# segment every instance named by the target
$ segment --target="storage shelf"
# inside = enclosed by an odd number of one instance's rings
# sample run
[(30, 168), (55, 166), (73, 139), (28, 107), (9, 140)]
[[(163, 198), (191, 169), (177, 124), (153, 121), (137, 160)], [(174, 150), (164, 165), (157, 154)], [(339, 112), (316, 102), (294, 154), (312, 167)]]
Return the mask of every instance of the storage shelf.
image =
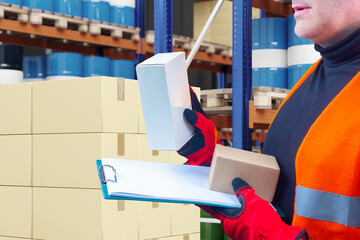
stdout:
[[(119, 59), (133, 59), (133, 53), (144, 54), (151, 56), (154, 52), (154, 45), (146, 43), (144, 39), (137, 41), (126, 39), (114, 38), (109, 36), (95, 35), (78, 31), (64, 29), (60, 29), (55, 27), (39, 25), (34, 25), (30, 23), (24, 23), (16, 20), (0, 19), (0, 29), (7, 33), (0, 34), (0, 42), (33, 47), (54, 49), (64, 51), (75, 52), (85, 54), (95, 55), (97, 47), (105, 47), (104, 52), (104, 56)], [(220, 72), (220, 66), (229, 66), (228, 71), (231, 72), (232, 58), (216, 54), (210, 54), (202, 52), (198, 52), (194, 58), (194, 61), (190, 67), (194, 69), (216, 72)], [(187, 56), (190, 51), (179, 48), (174, 48), (174, 51), (185, 51)], [(121, 48), (121, 51), (116, 50)]]

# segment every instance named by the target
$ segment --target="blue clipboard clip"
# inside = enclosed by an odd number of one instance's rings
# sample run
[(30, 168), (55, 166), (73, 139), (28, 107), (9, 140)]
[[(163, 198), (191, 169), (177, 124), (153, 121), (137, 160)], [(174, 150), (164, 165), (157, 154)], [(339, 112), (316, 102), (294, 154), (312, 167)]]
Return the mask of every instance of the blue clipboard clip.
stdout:
[[(116, 170), (113, 166), (106, 164), (105, 165), (101, 165), (98, 170), (98, 174), (102, 184), (106, 184), (108, 182), (117, 182), (116, 171)], [(112, 170), (114, 175), (113, 179), (106, 179), (105, 175), (104, 170), (105, 167), (113, 169)]]

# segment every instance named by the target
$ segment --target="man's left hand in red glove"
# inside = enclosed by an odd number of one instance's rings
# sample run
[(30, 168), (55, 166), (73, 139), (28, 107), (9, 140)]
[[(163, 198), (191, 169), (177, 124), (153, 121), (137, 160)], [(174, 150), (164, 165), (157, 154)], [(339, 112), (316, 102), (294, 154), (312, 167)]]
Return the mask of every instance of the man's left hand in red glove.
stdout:
[(196, 95), (190, 86), (190, 93), (192, 105), (192, 110), (188, 109), (185, 109), (184, 114), (185, 119), (187, 120), (189, 124), (195, 127), (195, 134), (177, 153), (185, 157), (189, 160), (184, 164), (191, 165), (195, 165), (210, 166), (212, 159), (214, 150), (216, 144), (222, 144), (220, 140), (217, 137), (217, 130), (211, 119), (210, 120), (201, 107)]

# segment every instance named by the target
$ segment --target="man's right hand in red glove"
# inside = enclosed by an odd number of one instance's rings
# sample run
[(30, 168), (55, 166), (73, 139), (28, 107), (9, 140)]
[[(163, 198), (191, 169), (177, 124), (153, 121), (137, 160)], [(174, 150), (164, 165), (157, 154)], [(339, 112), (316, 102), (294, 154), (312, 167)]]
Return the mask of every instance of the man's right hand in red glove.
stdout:
[(235, 193), (241, 205), (241, 208), (233, 209), (235, 208), (225, 208), (200, 205), (202, 209), (220, 220), (223, 226), (225, 233), (233, 240), (238, 240), (242, 239), (251, 240), (265, 239), (272, 240), (291, 240), (308, 239), (308, 236), (305, 230), (285, 224), (270, 203), (256, 195), (254, 190), (243, 180), (239, 178), (235, 178), (232, 183)]
[(210, 165), (215, 147), (216, 144), (222, 144), (220, 140), (217, 137), (217, 130), (212, 121), (205, 113), (201, 107), (196, 95), (190, 86), (190, 93), (192, 105), (192, 110), (186, 108), (183, 115), (189, 124), (195, 127), (195, 134), (177, 153), (185, 157), (189, 160), (184, 164), (191, 165), (195, 165), (210, 166)]

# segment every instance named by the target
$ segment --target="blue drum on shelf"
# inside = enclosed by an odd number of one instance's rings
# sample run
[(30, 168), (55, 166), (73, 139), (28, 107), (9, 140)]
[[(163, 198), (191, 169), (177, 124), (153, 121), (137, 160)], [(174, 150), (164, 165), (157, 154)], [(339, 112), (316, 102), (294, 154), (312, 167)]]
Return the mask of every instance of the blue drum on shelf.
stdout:
[(253, 49), (287, 49), (287, 18), (261, 18), (259, 19), (255, 19), (252, 21), (253, 41)]
[(82, 0), (54, 0), (54, 12), (60, 13), (61, 14), (73, 16), (82, 17)]
[(19, 83), (23, 81), (22, 61), (23, 55), (23, 49), (21, 46), (9, 45), (5, 45), (0, 43), (0, 84), (17, 83)]
[(48, 11), (53, 12), (54, 10), (54, 4), (53, 0), (23, 0), (23, 6), (25, 6), (29, 8), (30, 9), (38, 9), (44, 11)]
[(21, 6), (22, 4), (22, 0), (1, 0), (0, 2), (7, 3), (8, 4), (12, 4)]
[(23, 58), (23, 65), (24, 79), (29, 79), (29, 81), (37, 81), (44, 80), (46, 76), (46, 60), (45, 56), (26, 56), (24, 57)]
[(51, 53), (46, 55), (46, 69), (47, 80), (62, 79), (82, 77), (82, 54), (73, 53), (59, 52), (57, 53)]
[(111, 60), (111, 76), (114, 77), (120, 77), (130, 79), (135, 79), (135, 65), (133, 61), (127, 60)]
[(95, 20), (105, 22), (110, 22), (110, 6), (109, 2), (105, 1), (84, 0), (83, 0), (82, 6), (83, 10), (83, 17), (87, 18), (90, 20)]
[(287, 88), (287, 69), (285, 68), (253, 68), (252, 71), (252, 86), (254, 87), (265, 86), (275, 88)]
[(295, 85), (306, 72), (312, 65), (313, 64), (302, 64), (298, 65), (288, 66), (288, 88), (290, 89), (294, 87)]
[(87, 77), (104, 76), (110, 76), (110, 59), (106, 57), (93, 57), (89, 56), (91, 57), (84, 57), (83, 60), (83, 77)]
[(307, 39), (298, 37), (295, 33), (295, 27), (296, 21), (295, 23), (294, 15), (289, 15), (288, 18), (288, 87), (292, 88), (296, 83), (308, 69), (314, 63), (321, 57), (319, 53), (314, 49), (314, 43)]
[(254, 19), (252, 23), (252, 74), (252, 86), (256, 87), (259, 86), (264, 86), (276, 88), (287, 88), (287, 18), (261, 18), (259, 19)]
[(126, 26), (135, 27), (135, 8), (130, 7), (126, 6), (111, 6), (111, 15), (110, 13), (111, 19), (111, 23), (122, 25)]

